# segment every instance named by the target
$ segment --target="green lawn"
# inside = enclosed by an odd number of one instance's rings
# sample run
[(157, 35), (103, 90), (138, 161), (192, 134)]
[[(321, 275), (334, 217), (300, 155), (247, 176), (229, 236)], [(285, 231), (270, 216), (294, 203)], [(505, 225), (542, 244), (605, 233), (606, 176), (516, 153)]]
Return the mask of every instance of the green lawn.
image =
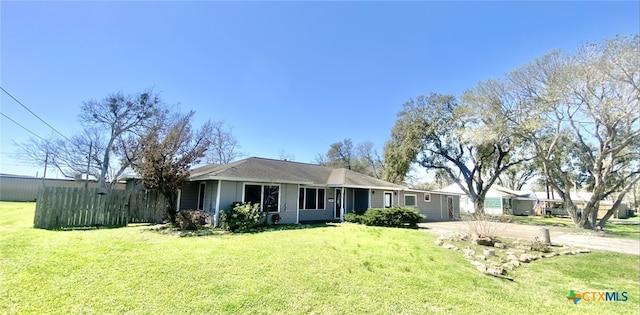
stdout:
[[(142, 226), (112, 229), (61, 231), (32, 229), (34, 203), (4, 203), (0, 204), (0, 314), (94, 314), (175, 314), (225, 313), (232, 314), (498, 314), (638, 314), (640, 265), (637, 256), (608, 253), (596, 253), (539, 260), (517, 269), (511, 275), (514, 282), (482, 275), (464, 259), (460, 251), (447, 250), (434, 245), (435, 236), (422, 231), (368, 227), (353, 224), (237, 235), (229, 234), (182, 238), (160, 234)], [(574, 305), (565, 298), (571, 289), (578, 291), (628, 291), (628, 302), (584, 302)]]
[[(505, 221), (523, 224), (564, 227), (571, 228), (575, 227), (571, 218), (557, 217), (525, 216), (503, 216), (500, 221)], [(636, 239), (640, 239), (640, 224), (631, 224), (634, 220), (638, 222), (638, 217), (633, 217), (625, 220), (626, 223), (607, 222), (605, 225), (605, 236), (620, 238)], [(583, 232), (586, 230), (576, 228), (576, 232)]]

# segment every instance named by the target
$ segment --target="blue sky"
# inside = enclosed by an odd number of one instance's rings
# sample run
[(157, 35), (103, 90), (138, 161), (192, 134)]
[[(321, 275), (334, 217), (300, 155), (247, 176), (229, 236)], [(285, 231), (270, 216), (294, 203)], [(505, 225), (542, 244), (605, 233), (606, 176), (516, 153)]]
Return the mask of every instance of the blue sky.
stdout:
[[(152, 87), (170, 104), (179, 104), (183, 111), (196, 110), (197, 125), (207, 120), (224, 121), (231, 126), (246, 155), (277, 158), (280, 150), (292, 155), (296, 161), (313, 162), (316, 153), (325, 153), (331, 143), (350, 137), (355, 142), (372, 141), (380, 153), (387, 141), (397, 113), (408, 99), (431, 92), (460, 94), (480, 81), (498, 77), (554, 49), (574, 51), (581, 43), (640, 32), (640, 6), (638, 2), (233, 2), (24, 2), (1, 1), (0, 6), (0, 85), (63, 134), (70, 135), (79, 129), (77, 118), (82, 101), (102, 98), (113, 92), (134, 93)], [(0, 173), (35, 175), (43, 170), (27, 166), (10, 155), (18, 150), (13, 143), (26, 141), (31, 134), (0, 116)], [(2, 93), (0, 111), (44, 138), (53, 131)]]

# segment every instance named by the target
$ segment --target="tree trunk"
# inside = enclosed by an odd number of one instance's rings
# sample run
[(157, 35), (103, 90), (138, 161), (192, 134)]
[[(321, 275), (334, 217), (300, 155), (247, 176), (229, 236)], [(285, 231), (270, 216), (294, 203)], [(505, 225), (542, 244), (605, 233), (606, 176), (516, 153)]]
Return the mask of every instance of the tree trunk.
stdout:
[(484, 198), (478, 197), (474, 200), (473, 199), (474, 205), (474, 211), (475, 215), (483, 215), (485, 214), (484, 205)]
[(98, 186), (101, 190), (102, 189), (106, 188), (106, 175), (109, 167), (110, 155), (113, 144), (115, 140), (114, 131), (112, 131), (112, 134), (104, 153), (101, 167), (100, 176), (98, 180)]
[(582, 222), (581, 224), (582, 217), (578, 211), (577, 212), (577, 208), (573, 202), (569, 199), (567, 200), (564, 194), (561, 194), (564, 200), (564, 207), (565, 209), (569, 215), (573, 222), (575, 227), (582, 227)]
[(628, 183), (626, 187), (619, 193), (614, 203), (609, 211), (605, 215), (598, 223), (598, 226), (603, 230), (605, 225), (608, 220), (619, 207), (620, 206), (625, 195), (633, 188), (634, 190), (634, 206), (636, 205), (635, 198), (635, 186), (638, 181), (640, 181), (640, 177), (636, 177), (635, 179)]
[(618, 207), (620, 204), (617, 200), (616, 202), (602, 218), (598, 223), (598, 227), (599, 226), (601, 230), (604, 230), (604, 226), (611, 217), (618, 209)]
[(176, 223), (176, 218), (177, 210), (176, 212), (177, 200), (177, 192), (173, 191), (169, 192), (164, 192), (163, 194), (165, 197), (167, 201), (167, 207), (165, 210), (169, 219), (171, 224), (175, 225)]
[(611, 209), (610, 208), (602, 219), (601, 218), (597, 225), (600, 229), (604, 230), (604, 227), (609, 218), (612, 216), (619, 207), (622, 201), (622, 198), (618, 198), (612, 206)]

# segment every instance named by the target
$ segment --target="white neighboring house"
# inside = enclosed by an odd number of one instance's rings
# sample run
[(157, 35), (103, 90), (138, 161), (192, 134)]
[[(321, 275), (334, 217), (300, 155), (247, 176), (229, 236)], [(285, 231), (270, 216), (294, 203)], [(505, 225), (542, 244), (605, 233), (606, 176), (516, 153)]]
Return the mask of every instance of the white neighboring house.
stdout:
[[(493, 184), (486, 194), (484, 203), (485, 209), (485, 213), (491, 215), (501, 215), (505, 214), (520, 215), (525, 215), (534, 214), (534, 207), (536, 204), (537, 196), (531, 191), (515, 191)], [(456, 183), (434, 191), (443, 192), (441, 193), (461, 194), (460, 203), (460, 212), (471, 213), (475, 212), (473, 203), (469, 197), (462, 190)]]

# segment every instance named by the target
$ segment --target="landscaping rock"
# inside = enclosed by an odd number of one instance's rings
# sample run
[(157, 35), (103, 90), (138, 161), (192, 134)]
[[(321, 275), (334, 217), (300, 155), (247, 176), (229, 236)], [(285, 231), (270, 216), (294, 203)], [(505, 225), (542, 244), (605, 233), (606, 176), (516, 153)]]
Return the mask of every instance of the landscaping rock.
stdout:
[(484, 260), (482, 261), (486, 260), (486, 257), (484, 255), (478, 255), (477, 254), (476, 259), (480, 260)]
[(592, 252), (588, 249), (579, 249), (575, 251), (578, 253), (590, 253)]
[(504, 268), (501, 266), (492, 266), (488, 268), (487, 267), (486, 272), (487, 274), (496, 275), (501, 275), (505, 273)]
[(465, 249), (463, 250), (466, 257), (467, 256), (471, 256), (475, 255), (475, 251), (472, 249)]
[(495, 250), (491, 249), (484, 249), (483, 252), (484, 256), (495, 256)]
[(482, 238), (475, 239), (474, 242), (476, 244), (486, 246), (494, 246), (494, 245), (496, 242), (496, 240), (491, 238), (486, 237), (482, 237)]
[(503, 249), (507, 247), (506, 246), (505, 244), (500, 242), (496, 242), (494, 245), (494, 247)]
[(451, 244), (443, 244), (442, 247), (446, 249), (452, 249), (457, 248), (457, 247)]
[(480, 262), (476, 261), (471, 261), (470, 263), (475, 266), (477, 270), (484, 273), (487, 269), (486, 265)]
[(512, 261), (517, 261), (519, 260), (517, 256), (514, 254), (511, 254), (507, 255), (507, 260)]
[(440, 246), (442, 246), (444, 243), (445, 242), (441, 239), (436, 239), (438, 240), (434, 241), (435, 245)]
[(521, 265), (520, 261), (518, 260), (513, 260), (508, 263), (512, 265), (515, 267), (517, 267)]
[(515, 252), (512, 251), (508, 251), (504, 254), (509, 255), (515, 255)]
[(571, 251), (563, 251), (559, 254), (562, 255), (574, 255), (575, 253)]
[(450, 240), (455, 241), (462, 242), (467, 241), (469, 236), (467, 233), (461, 232), (455, 232), (450, 238)]
[(471, 264), (475, 266), (485, 266), (482, 262), (476, 261), (470, 261)]
[(549, 258), (553, 257), (558, 256), (558, 254), (554, 252), (549, 253), (542, 256), (545, 258)]
[(531, 261), (535, 260), (534, 256), (529, 254), (521, 254), (518, 260), (523, 263), (529, 263)]

